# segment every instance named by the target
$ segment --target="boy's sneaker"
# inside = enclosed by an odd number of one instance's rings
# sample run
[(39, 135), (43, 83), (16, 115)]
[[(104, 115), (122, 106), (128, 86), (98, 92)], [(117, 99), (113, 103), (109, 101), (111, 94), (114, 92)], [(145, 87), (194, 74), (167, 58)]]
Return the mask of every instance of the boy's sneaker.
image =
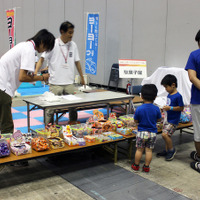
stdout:
[(196, 151), (192, 151), (190, 155), (190, 156), (193, 160), (198, 161), (200, 162), (200, 158), (197, 156), (197, 152)]
[(165, 150), (164, 150), (163, 151), (156, 154), (157, 157), (165, 156), (164, 157), (167, 155), (167, 151)]
[(166, 161), (170, 161), (173, 160), (174, 157), (176, 153), (176, 149), (175, 148), (172, 150), (168, 150), (167, 154), (165, 158)]
[(138, 171), (140, 167), (138, 166), (140, 165), (136, 165), (134, 162), (131, 167), (134, 171)]
[(149, 172), (150, 171), (150, 167), (148, 166), (143, 165), (143, 171), (145, 172)]
[(190, 164), (191, 168), (193, 168), (195, 170), (200, 173), (200, 162), (193, 162)]

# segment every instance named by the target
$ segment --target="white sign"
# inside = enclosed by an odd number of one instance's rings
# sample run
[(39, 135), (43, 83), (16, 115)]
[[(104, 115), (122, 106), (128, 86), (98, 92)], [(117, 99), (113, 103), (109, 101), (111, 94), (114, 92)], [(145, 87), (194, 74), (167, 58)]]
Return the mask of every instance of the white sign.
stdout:
[(119, 59), (119, 78), (146, 78), (147, 76), (146, 65), (146, 61), (144, 60), (126, 59)]

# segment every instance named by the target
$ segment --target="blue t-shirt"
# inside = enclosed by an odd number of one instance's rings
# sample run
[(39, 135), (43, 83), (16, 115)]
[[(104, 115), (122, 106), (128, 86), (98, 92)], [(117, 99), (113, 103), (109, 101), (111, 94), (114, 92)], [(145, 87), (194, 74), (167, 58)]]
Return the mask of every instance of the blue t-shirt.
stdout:
[(134, 117), (134, 119), (139, 121), (138, 130), (139, 131), (147, 131), (157, 133), (157, 125), (156, 127), (157, 120), (161, 118), (161, 116), (160, 109), (156, 106), (151, 103), (144, 103), (143, 105), (139, 106), (136, 110)]
[[(200, 49), (196, 50), (192, 52), (191, 53), (189, 57), (186, 65), (185, 70), (191, 69), (195, 71), (196, 71), (197, 77), (199, 80), (200, 78)], [(197, 88), (192, 84), (191, 95), (191, 99), (190, 103), (193, 104), (200, 104), (200, 90)]]
[[(177, 93), (172, 95), (168, 94), (167, 99), (167, 105), (175, 107), (178, 106), (183, 107), (184, 105), (182, 97), (180, 93), (178, 91)], [(170, 123), (177, 125), (179, 123), (181, 114), (181, 111), (174, 111), (170, 110), (168, 111), (167, 112), (167, 121)]]

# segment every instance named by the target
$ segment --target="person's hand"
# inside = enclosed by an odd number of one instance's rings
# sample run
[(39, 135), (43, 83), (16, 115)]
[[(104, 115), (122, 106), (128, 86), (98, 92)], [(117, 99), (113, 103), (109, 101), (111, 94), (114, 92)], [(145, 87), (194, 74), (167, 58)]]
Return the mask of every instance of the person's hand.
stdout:
[(171, 107), (172, 106), (164, 106), (163, 109), (165, 111), (169, 111)]
[(46, 74), (42, 74), (44, 80), (42, 81), (46, 81), (44, 82), (48, 81), (48, 80), (50, 76), (50, 74), (48, 73), (44, 73)]

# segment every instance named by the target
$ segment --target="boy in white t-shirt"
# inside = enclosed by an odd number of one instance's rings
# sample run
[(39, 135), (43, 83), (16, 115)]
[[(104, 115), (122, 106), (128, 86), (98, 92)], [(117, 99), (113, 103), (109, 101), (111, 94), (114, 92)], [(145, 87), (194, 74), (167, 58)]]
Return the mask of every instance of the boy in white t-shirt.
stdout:
[(39, 54), (45, 51), (50, 51), (54, 48), (55, 38), (52, 33), (45, 29), (42, 29), (34, 36), (25, 42), (21, 42), (8, 51), (1, 57), (0, 62), (0, 129), (2, 134), (9, 133), (13, 133), (14, 128), (11, 110), (12, 98), (16, 90), (19, 86), (21, 81), (22, 82), (45, 81), (47, 81), (49, 77), (49, 74), (44, 74), (41, 76), (34, 75), (35, 65), (35, 51), (38, 51)]

